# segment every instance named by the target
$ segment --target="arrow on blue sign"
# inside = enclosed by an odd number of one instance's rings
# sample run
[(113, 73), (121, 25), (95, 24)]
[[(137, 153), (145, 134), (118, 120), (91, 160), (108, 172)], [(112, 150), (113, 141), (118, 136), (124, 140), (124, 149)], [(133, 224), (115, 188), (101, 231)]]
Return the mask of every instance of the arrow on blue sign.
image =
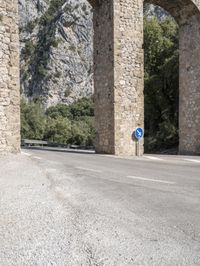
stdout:
[(144, 135), (144, 130), (141, 128), (136, 128), (135, 132), (135, 136), (139, 141)]

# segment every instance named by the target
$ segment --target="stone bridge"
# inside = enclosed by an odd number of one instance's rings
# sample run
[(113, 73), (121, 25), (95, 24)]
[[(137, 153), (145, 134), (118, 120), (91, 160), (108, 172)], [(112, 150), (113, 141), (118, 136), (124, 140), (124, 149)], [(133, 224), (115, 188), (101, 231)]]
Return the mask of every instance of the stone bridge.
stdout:
[[(97, 134), (96, 151), (102, 153), (109, 153), (119, 155), (136, 155), (136, 145), (132, 138), (132, 131), (139, 126), (144, 127), (144, 99), (143, 92), (144, 88), (143, 15), (143, 0), (89, 0), (94, 9), (94, 72), (95, 94), (95, 111)], [(180, 77), (179, 96), (180, 100), (179, 125), (179, 136), (180, 140), (179, 153), (184, 154), (197, 154), (200, 150), (200, 0), (150, 0), (146, 2), (161, 6), (173, 16), (179, 25), (180, 55)], [(0, 152), (19, 152), (20, 146), (19, 70), (19, 44), (18, 31), (17, 0), (0, 0), (0, 118)], [(143, 154), (143, 145), (141, 145), (139, 153)]]

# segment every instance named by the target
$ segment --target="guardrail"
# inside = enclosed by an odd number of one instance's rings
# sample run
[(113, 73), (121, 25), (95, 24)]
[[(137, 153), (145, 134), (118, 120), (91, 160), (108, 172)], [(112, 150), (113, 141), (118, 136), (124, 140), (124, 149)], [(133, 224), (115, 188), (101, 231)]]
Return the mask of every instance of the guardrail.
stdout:
[(22, 139), (21, 142), (21, 146), (28, 147), (40, 146), (55, 147), (65, 148), (72, 149), (79, 149), (90, 150), (94, 150), (94, 147), (92, 146), (82, 146), (70, 144), (64, 144), (52, 142), (40, 140), (36, 140)]
[(22, 139), (21, 144), (23, 146), (33, 146), (37, 145), (42, 146), (47, 146), (48, 144), (48, 142), (47, 141), (35, 140)]

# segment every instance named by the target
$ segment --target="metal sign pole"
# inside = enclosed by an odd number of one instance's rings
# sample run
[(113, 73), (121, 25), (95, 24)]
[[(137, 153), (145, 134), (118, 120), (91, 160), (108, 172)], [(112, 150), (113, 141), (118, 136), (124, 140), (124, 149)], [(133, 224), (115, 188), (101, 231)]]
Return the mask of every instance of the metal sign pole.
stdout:
[(137, 151), (137, 155), (139, 158), (140, 154), (140, 139), (138, 139)]

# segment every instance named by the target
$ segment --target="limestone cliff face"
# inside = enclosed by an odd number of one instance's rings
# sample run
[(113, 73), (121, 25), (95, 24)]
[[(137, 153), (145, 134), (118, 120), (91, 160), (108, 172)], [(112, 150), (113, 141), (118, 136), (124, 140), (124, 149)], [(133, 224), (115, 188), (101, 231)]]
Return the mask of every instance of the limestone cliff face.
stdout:
[(20, 26), (21, 54), (21, 93), (28, 98), (41, 98), (46, 107), (60, 103), (64, 103), (68, 104), (81, 97), (93, 94), (93, 47), (92, 45), (93, 39), (92, 12), (91, 7), (86, 0), (75, 0), (71, 1), (57, 0), (19, 0)]
[(156, 6), (152, 4), (145, 4), (144, 9), (145, 14), (149, 17), (151, 17), (155, 16), (160, 20), (164, 19), (166, 16), (170, 16), (170, 14), (162, 8), (158, 6)]
[[(21, 54), (21, 94), (28, 98), (40, 98), (46, 107), (60, 103), (70, 103), (81, 97), (93, 94), (93, 37), (92, 10), (87, 0), (19, 0), (20, 28)], [(165, 14), (161, 8), (151, 5), (147, 5), (145, 11), (149, 16), (156, 15), (161, 19)]]

